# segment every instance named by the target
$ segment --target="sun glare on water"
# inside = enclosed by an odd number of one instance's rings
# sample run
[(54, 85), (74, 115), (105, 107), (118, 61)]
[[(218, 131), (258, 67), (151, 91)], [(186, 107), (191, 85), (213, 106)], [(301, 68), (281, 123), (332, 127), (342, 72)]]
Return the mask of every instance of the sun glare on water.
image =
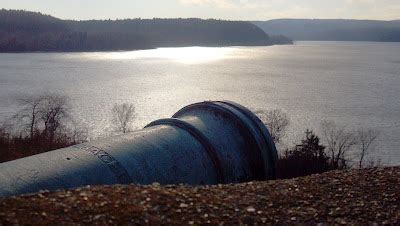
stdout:
[(180, 63), (187, 64), (198, 64), (211, 62), (220, 60), (232, 57), (235, 50), (234, 48), (225, 48), (203, 47), (184, 47), (180, 48), (162, 48), (147, 50), (132, 51), (122, 52), (113, 52), (102, 54), (95, 53), (87, 57), (93, 58), (97, 58), (117, 60), (142, 59), (166, 59)]

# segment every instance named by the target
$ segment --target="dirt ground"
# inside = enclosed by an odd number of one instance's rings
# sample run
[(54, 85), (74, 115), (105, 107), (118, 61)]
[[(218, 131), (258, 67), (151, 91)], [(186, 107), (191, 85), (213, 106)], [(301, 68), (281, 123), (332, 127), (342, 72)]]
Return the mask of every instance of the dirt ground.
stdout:
[(129, 223), (150, 224), (200, 224), (209, 223), (213, 224), (298, 223), (377, 223), (400, 224), (400, 166), (391, 168), (377, 168), (364, 170), (334, 171), (323, 174), (287, 180), (282, 180), (210, 186), (193, 187), (184, 185), (168, 186), (161, 186), (156, 183), (150, 186), (124, 185), (86, 187), (68, 191), (48, 192), (4, 199), (0, 199), (0, 224), (76, 224), (125, 224)]

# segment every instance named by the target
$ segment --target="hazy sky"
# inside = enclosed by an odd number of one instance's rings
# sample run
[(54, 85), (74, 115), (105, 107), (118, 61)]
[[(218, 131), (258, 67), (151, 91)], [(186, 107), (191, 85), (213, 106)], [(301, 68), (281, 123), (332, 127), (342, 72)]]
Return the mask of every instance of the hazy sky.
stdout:
[(64, 19), (98, 19), (135, 18), (139, 17), (144, 18), (148, 18), (159, 17), (163, 18), (172, 17), (187, 17), (216, 18), (236, 20), (264, 20), (278, 18), (335, 18), (358, 19), (380, 19), (385, 20), (400, 19), (400, 0), (139, 0), (25, 0), (0, 0), (0, 8), (13, 9), (22, 9), (34, 11), (38, 11)]

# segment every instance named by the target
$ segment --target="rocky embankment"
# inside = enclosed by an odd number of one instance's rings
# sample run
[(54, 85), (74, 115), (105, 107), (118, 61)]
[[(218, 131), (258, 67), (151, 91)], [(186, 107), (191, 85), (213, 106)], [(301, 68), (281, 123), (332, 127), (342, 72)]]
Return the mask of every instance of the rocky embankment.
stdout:
[(156, 224), (163, 223), (178, 224), (227, 223), (232, 224), (243, 223), (247, 224), (260, 223), (319, 223), (324, 222), (347, 223), (385, 223), (400, 224), (400, 167), (361, 170), (337, 171), (295, 179), (212, 186), (193, 187), (181, 185), (175, 186), (160, 186), (156, 184), (149, 186), (126, 185), (86, 187), (68, 191), (48, 192), (4, 199), (0, 199), (0, 224), (53, 224), (57, 222), (64, 224), (74, 223), (91, 224), (118, 224), (123, 223)]

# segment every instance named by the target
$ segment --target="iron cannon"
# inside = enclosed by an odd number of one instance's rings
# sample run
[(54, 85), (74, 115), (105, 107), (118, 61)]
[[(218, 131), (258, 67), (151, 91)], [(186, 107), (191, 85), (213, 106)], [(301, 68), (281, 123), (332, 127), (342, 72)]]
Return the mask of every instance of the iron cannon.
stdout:
[(156, 182), (163, 184), (174, 184), (183, 183), (191, 185), (195, 185), (244, 182), (254, 180), (265, 180), (275, 178), (277, 152), (268, 130), (260, 120), (250, 110), (236, 103), (225, 101), (197, 103), (184, 107), (170, 118), (158, 120), (151, 123), (143, 129), (117, 136), (94, 141), (36, 155), (0, 164), (0, 197), (10, 196), (47, 190), (68, 189), (88, 185), (131, 184), (150, 184)]

